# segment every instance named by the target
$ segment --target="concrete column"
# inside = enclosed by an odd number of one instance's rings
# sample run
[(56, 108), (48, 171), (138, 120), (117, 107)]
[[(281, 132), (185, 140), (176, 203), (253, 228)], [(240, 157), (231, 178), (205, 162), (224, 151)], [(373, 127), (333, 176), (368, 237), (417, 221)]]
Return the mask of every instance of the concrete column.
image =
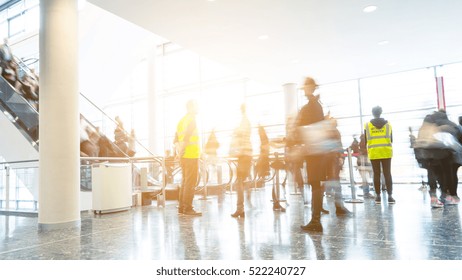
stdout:
[(283, 87), (285, 98), (285, 114), (286, 120), (287, 122), (287, 118), (296, 116), (298, 112), (297, 101), (297, 84), (295, 83), (287, 83), (283, 85)]
[(51, 229), (75, 226), (80, 226), (80, 208), (79, 204), (80, 184), (79, 120), (78, 77), (78, 17), (77, 0), (40, 0), (40, 31), (39, 35), (40, 59), (40, 88), (39, 145), (40, 173), (39, 188), (39, 213), (38, 217), (39, 229)]

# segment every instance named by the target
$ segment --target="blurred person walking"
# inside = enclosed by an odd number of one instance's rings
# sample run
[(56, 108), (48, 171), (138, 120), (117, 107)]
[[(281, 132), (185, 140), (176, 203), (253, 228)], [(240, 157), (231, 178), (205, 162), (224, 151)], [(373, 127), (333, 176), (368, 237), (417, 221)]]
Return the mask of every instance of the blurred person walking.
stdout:
[[(323, 193), (324, 191), (321, 185), (321, 181), (325, 180), (325, 165), (324, 156), (321, 154), (310, 154), (305, 156), (306, 168), (307, 172), (308, 182), (311, 186), (312, 190), (311, 194), (312, 208), (311, 218), (310, 222), (305, 225), (301, 226), (302, 230), (308, 231), (321, 232), (324, 230), (320, 221), (323, 201)], [(324, 120), (324, 114), (323, 109), (319, 100), (320, 96), (319, 95), (315, 96), (314, 93), (318, 86), (314, 79), (308, 76), (304, 81), (303, 90), (309, 102), (301, 108), (297, 117), (296, 122), (297, 127), (312, 125)]]
[[(231, 216), (235, 218), (245, 218), (244, 203), (245, 180), (249, 177), (252, 164), (252, 156), (251, 133), (251, 125), (246, 112), (246, 105), (242, 104), (240, 108), (241, 112), (241, 120), (239, 126), (234, 131), (232, 141), (230, 155), (237, 157), (237, 175), (236, 186), (237, 196), (236, 211)], [(250, 190), (248, 190), (247, 200), (250, 202)]]

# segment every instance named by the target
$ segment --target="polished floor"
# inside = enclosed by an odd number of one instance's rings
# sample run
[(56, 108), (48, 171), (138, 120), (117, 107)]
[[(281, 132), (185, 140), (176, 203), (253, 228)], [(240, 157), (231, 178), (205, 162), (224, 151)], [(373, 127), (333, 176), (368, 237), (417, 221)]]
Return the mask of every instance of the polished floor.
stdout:
[[(225, 194), (221, 197), (211, 196), (204, 200), (197, 196), (194, 202), (196, 209), (203, 211), (203, 217), (178, 216), (175, 202), (169, 200), (165, 208), (157, 207), (155, 202), (149, 206), (137, 207), (127, 211), (97, 215), (90, 212), (82, 213), (80, 228), (43, 232), (37, 231), (37, 217), (0, 215), (0, 260), (208, 260), (362, 260), (462, 260), (461, 205), (447, 206), (441, 209), (431, 209), (428, 193), (418, 190), (418, 185), (395, 185), (396, 205), (376, 205), (373, 200), (367, 199), (362, 203), (346, 203), (347, 208), (354, 212), (354, 217), (338, 217), (332, 212), (322, 217), (324, 234), (309, 234), (299, 228), (310, 218), (310, 206), (304, 204), (301, 196), (288, 190), (285, 196), (288, 203), (286, 212), (273, 212), (271, 200), (271, 186), (252, 192), (252, 208), (248, 208), (244, 219), (230, 218), (236, 199), (236, 194)], [(332, 198), (325, 198), (325, 208), (334, 210)], [(345, 196), (351, 195), (350, 188), (344, 187)]]

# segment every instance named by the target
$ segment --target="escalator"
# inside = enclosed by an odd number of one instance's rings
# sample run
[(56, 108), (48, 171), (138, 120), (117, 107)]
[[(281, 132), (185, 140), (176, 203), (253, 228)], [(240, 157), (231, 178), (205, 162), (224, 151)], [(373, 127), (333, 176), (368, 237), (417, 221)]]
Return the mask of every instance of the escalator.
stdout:
[[(39, 112), (31, 105), (27, 99), (26, 99), (7, 82), (4, 78), (0, 76), (0, 108), (5, 116), (16, 128), (32, 146), (38, 151), (39, 149)], [(109, 140), (113, 152), (110, 154), (128, 158), (128, 155), (119, 149), (113, 142)], [(81, 122), (86, 123), (92, 130), (97, 131), (97, 128), (87, 119), (81, 115)], [(10, 149), (12, 145), (7, 145), (10, 146), (5, 148)], [(101, 138), (105, 136), (100, 133)], [(2, 150), (0, 150), (0, 155), (2, 155)], [(5, 160), (10, 161), (10, 158)]]
[[(28, 100), (4, 78), (0, 76), (0, 108), (6, 117), (17, 129), (34, 148), (38, 151), (39, 147), (39, 113), (35, 106), (31, 105), (34, 103)], [(22, 80), (24, 76), (32, 76), (31, 71), (23, 61), (17, 59), (18, 63), (18, 78)], [(111, 151), (111, 156), (125, 157), (128, 158), (128, 155), (119, 149), (112, 141), (108, 139)], [(91, 121), (80, 114), (81, 121), (93, 131), (97, 131), (100, 137), (105, 137), (104, 133), (94, 126)], [(87, 98), (81, 94), (81, 96), (85, 102), (89, 102), (88, 98)], [(91, 106), (97, 107), (91, 102)], [(0, 149), (0, 156), (2, 152)]]
[(0, 109), (9, 120), (34, 148), (38, 151), (38, 143), (39, 115), (36, 109), (20, 94), (2, 77), (0, 77)]
[[(92, 131), (97, 132), (100, 139), (104, 139), (111, 152), (99, 153), (97, 157), (93, 157), (81, 154), (81, 180), (80, 184), (81, 194), (91, 192), (92, 188), (91, 184), (92, 180), (91, 168), (94, 163), (130, 162), (133, 167), (133, 185), (135, 189), (140, 187), (142, 169), (148, 170), (146, 175), (147, 187), (162, 191), (165, 187), (162, 174), (163, 166), (163, 158), (154, 155), (136, 139), (137, 158), (135, 159), (129, 156), (116, 145), (112, 137), (113, 132), (117, 123), (98, 107), (82, 94), (80, 94), (81, 125), (85, 125)], [(38, 179), (39, 137), (39, 111), (29, 101), (5, 79), (0, 76), (0, 112), (0, 126), (4, 135), (0, 141), (0, 158), (3, 158), (3, 162), (9, 162), (27, 160), (35, 160), (37, 166), (34, 177)], [(31, 183), (27, 178), (21, 184), (27, 187), (36, 202), (38, 192), (38, 182)], [(30, 71), (24, 63), (19, 62), (19, 78), (30, 74)], [(24, 150), (27, 155), (23, 158)], [(85, 118), (82, 114), (89, 117)]]
[[(0, 140), (0, 161), (4, 167), (13, 170), (9, 178), (2, 173), (3, 178), (0, 182), (0, 195), (6, 190), (6, 180), (9, 181), (10, 188), (15, 189), (13, 197), (6, 198), (7, 200), (16, 201), (37, 202), (38, 198), (39, 148), (39, 113), (33, 103), (29, 101), (4, 78), (0, 76), (0, 121), (0, 126), (2, 133)], [(86, 192), (91, 191), (91, 174), (88, 166), (81, 165), (81, 191)], [(112, 141), (106, 138), (108, 143), (115, 154), (120, 157), (128, 158)], [(81, 120), (86, 123), (92, 130), (98, 130), (85, 117), (81, 116)], [(19, 76), (28, 74), (27, 69), (20, 65)], [(0, 203), (5, 199), (0, 196)], [(21, 191), (27, 188), (27, 192)]]

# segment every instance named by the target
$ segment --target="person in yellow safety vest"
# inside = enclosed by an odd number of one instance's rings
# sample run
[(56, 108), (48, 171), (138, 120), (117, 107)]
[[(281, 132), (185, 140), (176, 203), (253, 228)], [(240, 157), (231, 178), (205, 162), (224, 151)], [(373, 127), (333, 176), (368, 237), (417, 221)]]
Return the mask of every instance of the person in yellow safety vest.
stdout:
[(366, 140), (368, 156), (371, 162), (373, 171), (373, 181), (376, 194), (375, 202), (380, 205), (381, 201), (381, 194), (380, 190), (381, 182), (381, 169), (383, 172), (388, 195), (388, 204), (394, 204), (395, 200), (392, 195), (393, 189), (391, 170), (391, 160), (393, 155), (392, 142), (392, 126), (388, 121), (380, 117), (382, 113), (382, 109), (379, 105), (372, 109), (372, 113), (374, 117), (371, 121), (366, 123), (364, 128), (364, 132)]
[(180, 161), (180, 165), (182, 172), (182, 182), (179, 195), (179, 206), (178, 213), (181, 214), (193, 216), (200, 216), (203, 214), (194, 210), (193, 205), (194, 196), (199, 174), (199, 159), (201, 155), (201, 147), (199, 134), (196, 121), (196, 116), (198, 112), (198, 106), (196, 100), (189, 100), (186, 105), (187, 113), (178, 123), (176, 133), (176, 144)]

